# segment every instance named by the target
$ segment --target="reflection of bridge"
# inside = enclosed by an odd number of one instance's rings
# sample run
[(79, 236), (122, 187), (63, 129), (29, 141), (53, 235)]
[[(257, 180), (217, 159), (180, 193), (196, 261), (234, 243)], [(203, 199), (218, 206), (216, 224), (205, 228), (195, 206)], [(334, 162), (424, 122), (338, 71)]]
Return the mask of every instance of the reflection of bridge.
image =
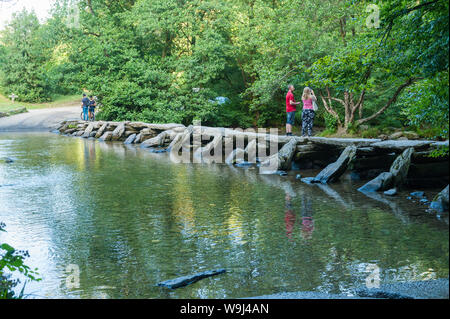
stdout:
[[(333, 190), (325, 185), (337, 181), (350, 168), (357, 179), (371, 180), (358, 190), (371, 193), (368, 197), (389, 206), (392, 210), (397, 211), (393, 200), (387, 200), (375, 193), (404, 185), (427, 187), (443, 187), (448, 184), (448, 155), (441, 157), (430, 157), (439, 147), (448, 147), (448, 141), (441, 142), (422, 140), (390, 140), (351, 138), (297, 137), (279, 136), (276, 129), (266, 130), (217, 128), (198, 125), (185, 126), (180, 124), (154, 124), (138, 122), (87, 122), (77, 120), (61, 122), (58, 129), (61, 134), (86, 138), (94, 137), (104, 141), (122, 141), (126, 144), (139, 144), (141, 148), (157, 153), (168, 152), (172, 161), (178, 163), (222, 163), (247, 167), (256, 166), (261, 174), (284, 174), (294, 166), (300, 169), (323, 169), (317, 176), (301, 179), (308, 183), (323, 184), (318, 187), (335, 199), (340, 197)], [(344, 205), (345, 201), (337, 200)]]
[[(205, 165), (201, 168), (217, 175), (230, 174), (244, 176), (249, 181), (256, 184), (263, 183), (282, 190), (286, 194), (293, 198), (323, 198), (324, 195), (330, 199), (332, 203), (336, 203), (336, 208), (347, 210), (356, 209), (370, 210), (377, 206), (381, 209), (391, 211), (401, 222), (406, 224), (414, 221), (411, 205), (416, 205), (399, 197), (392, 197), (388, 198), (376, 192), (366, 193), (355, 192), (353, 191), (360, 182), (351, 181), (349, 174), (345, 176), (346, 182), (329, 185), (320, 183), (312, 185), (307, 185), (288, 176), (258, 174), (256, 169), (250, 167), (250, 169), (242, 169), (231, 165)], [(169, 156), (160, 154), (150, 153), (131, 145), (119, 143), (97, 143), (92, 140), (83, 140), (88, 144), (96, 144), (99, 148), (107, 150), (113, 150), (116, 154), (125, 159), (129, 155), (150, 157), (154, 160), (167, 162)], [(448, 224), (448, 218), (441, 219)], [(427, 215), (430, 219), (434, 219), (433, 215)]]

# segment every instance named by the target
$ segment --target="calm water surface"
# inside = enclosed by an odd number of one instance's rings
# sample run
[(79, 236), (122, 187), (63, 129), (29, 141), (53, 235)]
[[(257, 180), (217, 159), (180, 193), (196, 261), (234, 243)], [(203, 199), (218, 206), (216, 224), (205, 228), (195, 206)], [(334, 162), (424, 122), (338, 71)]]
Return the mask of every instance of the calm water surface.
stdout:
[[(0, 157), (10, 157), (16, 161), (11, 164), (0, 163), (0, 221), (6, 223), (7, 233), (0, 234), (1, 241), (29, 252), (28, 264), (38, 268), (43, 281), (29, 284), (25, 288), (30, 298), (238, 298), (288, 291), (312, 291), (349, 294), (352, 289), (366, 284), (367, 277), (379, 268), (380, 283), (448, 277), (448, 216), (437, 217), (426, 212), (423, 205), (406, 200), (407, 192), (388, 200), (381, 195), (371, 198), (355, 191), (359, 185), (345, 178), (343, 182), (330, 186), (308, 186), (295, 179), (295, 171), (288, 177), (258, 175), (257, 170), (233, 168), (224, 165), (172, 164), (165, 154), (155, 154), (119, 143), (108, 143), (43, 133), (1, 133), (0, 138)], [(160, 281), (215, 268), (226, 268), (229, 273), (203, 280), (184, 288), (170, 290), (155, 286)], [(74, 264), (80, 271), (79, 288), (67, 286), (67, 274), (73, 274)], [(300, 172), (305, 177), (315, 172)]]

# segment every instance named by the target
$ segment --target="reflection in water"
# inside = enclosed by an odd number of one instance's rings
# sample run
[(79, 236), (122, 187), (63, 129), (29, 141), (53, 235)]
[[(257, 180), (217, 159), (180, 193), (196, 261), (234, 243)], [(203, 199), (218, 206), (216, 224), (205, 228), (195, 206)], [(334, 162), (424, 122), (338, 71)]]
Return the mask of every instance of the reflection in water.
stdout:
[(314, 224), (312, 207), (312, 203), (310, 198), (306, 196), (302, 197), (302, 208), (301, 212), (302, 220), (302, 235), (303, 239), (310, 239), (314, 230)]
[[(328, 186), (305, 185), (291, 177), (260, 175), (253, 169), (244, 170), (222, 165), (173, 165), (164, 154), (153, 154), (133, 146), (39, 133), (35, 134), (0, 134), (0, 157), (16, 158), (14, 163), (0, 167), (0, 220), (6, 223), (8, 232), (0, 236), (17, 249), (29, 249), (30, 265), (39, 269), (44, 281), (27, 285), (27, 292), (42, 297), (89, 298), (236, 298), (286, 291), (312, 290), (335, 293), (344, 292), (365, 284), (367, 264), (377, 264), (382, 282), (448, 277), (448, 227), (428, 215), (422, 214), (400, 195), (393, 205), (371, 200), (355, 191), (357, 184), (347, 190), (347, 182)], [(221, 267), (229, 269), (227, 274), (202, 281), (184, 288), (171, 291), (156, 287), (156, 283), (170, 278)], [(66, 288), (66, 267), (71, 264), (78, 265), (80, 272), (80, 288)]]
[[(305, 240), (311, 239), (314, 228), (314, 224), (312, 204), (312, 200), (303, 192), (301, 199), (301, 205), (299, 210), (301, 218), (301, 237)], [(294, 228), (296, 222), (295, 207), (293, 207), (292, 198), (290, 194), (285, 192), (285, 215), (286, 235), (291, 242), (293, 239), (292, 235)]]
[(291, 197), (287, 192), (285, 196), (286, 204), (285, 202), (286, 209), (285, 216), (286, 230), (286, 234), (289, 239), (292, 240), (292, 233), (294, 226), (296, 217), (295, 216), (293, 212), (292, 205)]

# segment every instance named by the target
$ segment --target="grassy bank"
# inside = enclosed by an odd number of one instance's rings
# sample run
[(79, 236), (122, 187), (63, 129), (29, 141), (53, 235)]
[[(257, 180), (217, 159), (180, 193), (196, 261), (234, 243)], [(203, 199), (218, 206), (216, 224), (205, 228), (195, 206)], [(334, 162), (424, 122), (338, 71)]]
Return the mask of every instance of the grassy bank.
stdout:
[(9, 112), (20, 108), (25, 107), (29, 110), (33, 109), (52, 108), (70, 106), (77, 105), (81, 105), (81, 99), (79, 95), (72, 95), (66, 96), (62, 95), (54, 96), (52, 102), (40, 103), (30, 103), (18, 102), (12, 103), (12, 101), (4, 96), (0, 94), (0, 112)]

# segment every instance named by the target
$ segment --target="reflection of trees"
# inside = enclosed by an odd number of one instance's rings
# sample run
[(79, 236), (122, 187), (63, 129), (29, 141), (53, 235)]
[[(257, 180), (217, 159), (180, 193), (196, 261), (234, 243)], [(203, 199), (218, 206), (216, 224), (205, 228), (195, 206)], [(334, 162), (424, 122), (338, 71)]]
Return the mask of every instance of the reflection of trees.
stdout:
[[(38, 142), (35, 146), (39, 148), (48, 147), (49, 154), (42, 156), (31, 155), (31, 163), (46, 170), (50, 167), (63, 167), (72, 174), (70, 179), (57, 182), (49, 211), (44, 219), (52, 231), (54, 249), (59, 253), (58, 262), (63, 265), (70, 263), (79, 264), (81, 271), (81, 287), (91, 296), (103, 286), (117, 287), (105, 290), (112, 297), (241, 297), (278, 291), (321, 289), (332, 292), (338, 292), (352, 286), (355, 282), (364, 278), (356, 264), (376, 262), (385, 273), (399, 269), (408, 278), (430, 271), (440, 278), (448, 274), (448, 231), (428, 223), (418, 223), (414, 219), (402, 220), (395, 215), (377, 208), (361, 194), (341, 192), (339, 186), (315, 187), (292, 181), (287, 177), (259, 175), (254, 171), (219, 165), (172, 165), (162, 154), (153, 154), (117, 143), (102, 143), (81, 139), (68, 139), (56, 147), (50, 147), (52, 141)], [(222, 266), (230, 270), (229, 274), (175, 291), (168, 292), (154, 286), (157, 282), (181, 275)], [(291, 197), (292, 210), (296, 217), (290, 242), (286, 236), (285, 212), (286, 194)], [(314, 231), (308, 240), (302, 240), (300, 219), (309, 215), (314, 218)], [(56, 217), (58, 207), (68, 211)], [(411, 265), (415, 267), (415, 273), (404, 270)]]

